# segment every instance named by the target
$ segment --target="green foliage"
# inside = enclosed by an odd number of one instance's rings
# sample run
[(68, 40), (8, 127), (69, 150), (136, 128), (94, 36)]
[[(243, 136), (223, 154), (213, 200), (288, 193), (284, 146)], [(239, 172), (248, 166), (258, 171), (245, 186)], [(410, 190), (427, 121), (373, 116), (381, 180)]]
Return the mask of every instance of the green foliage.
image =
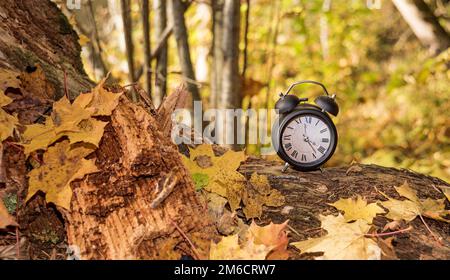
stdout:
[(195, 185), (196, 192), (202, 189), (206, 186), (208, 185), (209, 181), (209, 177), (207, 174), (199, 173), (196, 173), (192, 174), (192, 175)]
[(10, 194), (6, 194), (3, 199), (3, 202), (9, 214), (11, 214), (11, 215), (15, 213), (17, 205), (17, 195), (12, 193), (8, 193)]

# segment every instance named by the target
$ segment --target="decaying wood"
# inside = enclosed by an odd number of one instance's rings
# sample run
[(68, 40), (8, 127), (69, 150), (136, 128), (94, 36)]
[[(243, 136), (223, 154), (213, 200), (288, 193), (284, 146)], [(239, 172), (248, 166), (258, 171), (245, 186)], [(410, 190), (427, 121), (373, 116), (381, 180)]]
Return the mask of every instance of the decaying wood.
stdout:
[(93, 85), (84, 70), (80, 56), (81, 48), (78, 42), (78, 36), (67, 19), (52, 1), (36, 0), (19, 1), (11, 0), (1, 0), (0, 5), (0, 67), (20, 72), (29, 67), (34, 67), (37, 63), (42, 67), (48, 80), (55, 87), (54, 99), (58, 99), (64, 95), (64, 71), (67, 75), (67, 82), (70, 99), (82, 92), (89, 90)]
[(172, 114), (176, 109), (183, 108), (187, 105), (188, 99), (188, 93), (184, 87), (180, 87), (172, 94), (166, 97), (161, 105), (158, 109), (158, 113), (157, 118), (159, 124), (162, 130), (162, 133), (168, 137), (170, 137), (172, 126)]
[[(1, 159), (2, 173), (1, 192), (17, 194), (20, 207), (18, 217), (21, 236), (26, 237), (31, 258), (47, 259), (52, 258), (65, 259), (67, 247), (80, 249), (80, 257), (84, 259), (178, 259), (182, 255), (194, 255), (192, 247), (180, 233), (177, 227), (194, 243), (197, 251), (205, 256), (214, 232), (209, 220), (205, 215), (205, 205), (197, 198), (193, 183), (182, 164), (177, 148), (159, 125), (161, 120), (123, 97), (111, 117), (103, 117), (102, 121), (109, 121), (99, 148), (91, 157), (95, 158), (99, 172), (72, 183), (73, 193), (71, 211), (64, 211), (44, 202), (44, 194), (40, 193), (27, 203), (23, 203), (28, 188), (26, 175), (30, 167), (30, 162), (42, 160), (39, 153), (27, 160), (17, 145), (5, 142)], [(18, 113), (21, 124), (28, 124), (39, 121), (32, 117), (21, 117), (21, 113), (32, 111), (34, 116), (45, 112), (27, 107), (34, 97), (40, 100), (60, 99), (66, 87), (72, 100), (82, 91), (89, 91), (93, 85), (84, 72), (80, 57), (80, 48), (76, 34), (65, 17), (50, 0), (11, 1), (0, 1), (0, 30), (2, 35), (0, 39), (0, 67), (22, 72), (27, 69), (33, 77), (29, 82), (35, 86), (26, 87), (27, 81), (21, 79), (21, 89), (7, 92), (15, 101), (5, 108), (10, 114)], [(164, 105), (162, 112), (164, 125), (170, 127), (170, 110), (175, 109), (180, 102), (175, 102), (175, 107)], [(0, 235), (0, 246), (15, 244), (4, 235)], [(45, 83), (37, 84), (42, 70)], [(64, 86), (64, 71), (67, 75), (67, 87)]]
[[(203, 215), (204, 207), (195, 194), (193, 183), (182, 165), (180, 156), (175, 145), (163, 134), (155, 119), (143, 109), (123, 98), (111, 117), (111, 123), (107, 127), (99, 148), (95, 153), (97, 167), (102, 171), (88, 176), (83, 180), (72, 184), (74, 193), (70, 212), (66, 212), (68, 244), (80, 246), (81, 257), (87, 259), (147, 259), (170, 258), (181, 255), (183, 249), (185, 254), (193, 255), (188, 246), (178, 246), (186, 242), (173, 225), (172, 220), (192, 239), (198, 249), (206, 254), (213, 231), (208, 218)], [(172, 248), (167, 248), (166, 241), (173, 242)], [(170, 256), (165, 250), (177, 252)]]
[[(393, 186), (401, 186), (406, 180), (411, 187), (418, 191), (419, 197), (424, 198), (443, 199), (443, 195), (439, 190), (439, 186), (449, 187), (449, 184), (439, 179), (406, 170), (401, 170), (373, 165), (356, 165), (361, 168), (340, 167), (326, 168), (322, 171), (308, 172), (299, 172), (288, 168), (286, 173), (280, 172), (284, 164), (277, 162), (272, 162), (253, 158), (242, 164), (239, 171), (248, 177), (254, 172), (267, 175), (272, 187), (277, 189), (283, 193), (286, 199), (286, 204), (277, 208), (266, 208), (262, 218), (263, 222), (281, 223), (289, 218), (289, 224), (295, 231), (290, 234), (291, 241), (298, 241), (320, 236), (321, 232), (320, 227), (319, 215), (335, 214), (339, 211), (326, 203), (332, 203), (342, 198), (354, 197), (359, 194), (371, 202), (384, 199), (379, 190), (395, 198), (400, 199)], [(427, 230), (419, 218), (410, 223), (414, 229), (398, 236), (393, 245), (399, 259), (450, 259), (450, 224), (425, 218), (426, 222), (434, 233), (442, 238), (442, 244), (437, 243)], [(375, 226), (382, 228), (389, 220), (379, 215), (374, 221)], [(295, 259), (300, 258), (311, 258), (311, 255), (300, 255), (296, 249), (291, 248), (291, 257)], [(450, 206), (447, 200), (447, 207)]]

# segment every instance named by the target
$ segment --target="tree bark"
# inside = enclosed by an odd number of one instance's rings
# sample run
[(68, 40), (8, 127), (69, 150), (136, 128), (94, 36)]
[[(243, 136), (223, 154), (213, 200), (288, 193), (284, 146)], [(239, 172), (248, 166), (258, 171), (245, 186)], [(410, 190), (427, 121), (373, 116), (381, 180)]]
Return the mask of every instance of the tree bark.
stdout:
[(151, 45), (150, 22), (149, 13), (150, 11), (149, 0), (143, 0), (142, 9), (142, 17), (144, 37), (144, 64), (145, 80), (144, 87), (150, 98), (151, 98), (152, 94), (152, 74), (151, 59), (152, 61), (151, 54)]
[[(359, 194), (369, 202), (374, 202), (385, 199), (381, 192), (399, 200), (400, 198), (393, 187), (402, 185), (406, 180), (410, 187), (418, 191), (419, 198), (446, 199), (438, 187), (450, 187), (450, 184), (439, 179), (410, 171), (373, 165), (357, 165), (358, 168), (340, 167), (326, 168), (322, 171), (306, 172), (299, 172), (289, 168), (285, 173), (281, 171), (283, 164), (254, 158), (250, 158), (242, 164), (239, 171), (249, 178), (253, 172), (267, 175), (272, 187), (279, 190), (285, 196), (286, 204), (280, 207), (265, 207), (260, 223), (265, 224), (270, 222), (281, 223), (288, 219), (291, 227), (290, 243), (310, 238), (317, 237), (321, 234), (319, 215), (337, 215), (338, 211), (330, 205), (341, 198), (355, 197)], [(399, 236), (394, 236), (393, 247), (399, 259), (450, 259), (450, 224), (427, 218), (423, 218), (436, 236), (442, 237), (442, 244), (438, 244), (418, 217), (410, 223), (414, 229)], [(298, 250), (290, 248), (290, 259), (312, 259), (312, 254), (300, 255)], [(382, 229), (389, 221), (385, 216), (377, 216), (374, 220), (374, 225)]]
[(439, 22), (437, 18), (428, 6), (423, 0), (393, 0), (394, 5), (395, 5), (417, 37), (433, 54), (438, 54), (450, 47), (450, 35)]
[[(242, 95), (240, 94), (241, 86), (239, 67), (239, 58), (240, 20), (240, 0), (225, 0), (223, 13), (224, 17), (223, 23), (224, 25), (222, 46), (223, 56), (222, 85), (221, 83), (222, 91), (220, 97), (219, 108), (224, 109), (237, 109), (241, 108), (242, 102)], [(238, 143), (238, 129), (242, 127), (240, 118), (236, 117), (237, 118), (226, 118), (225, 131), (229, 132), (229, 128), (233, 128), (234, 136), (234, 143), (229, 146), (234, 149), (238, 149), (240, 144), (245, 144), (243, 143)], [(215, 132), (219, 135), (218, 139), (223, 141), (224, 137), (219, 130)]]
[[(126, 48), (126, 55), (128, 64), (129, 78), (129, 82), (132, 83), (136, 82), (135, 68), (134, 63), (134, 46), (132, 38), (132, 28), (131, 11), (130, 4), (129, 0), (121, 0), (121, 6), (123, 25), (124, 33)], [(137, 101), (137, 97), (136, 92), (132, 89), (132, 98), (135, 103)]]
[(57, 100), (64, 95), (64, 73), (66, 73), (69, 98), (73, 99), (81, 92), (86, 92), (93, 86), (93, 82), (89, 79), (84, 70), (80, 55), (81, 48), (78, 42), (78, 36), (67, 19), (60, 11), (55, 4), (48, 1), (40, 1), (36, 0), (24, 1), (5, 0), (0, 2), (0, 34), (0, 68), (8, 69), (20, 72), (29, 67), (34, 67), (37, 63), (41, 66), (47, 79), (54, 86), (55, 91), (52, 97)]
[(223, 35), (223, 0), (212, 0), (212, 10), (213, 24), (212, 31), (213, 35), (212, 48), (213, 60), (212, 64), (211, 87), (210, 106), (213, 108), (217, 108), (218, 104), (218, 99), (221, 95), (222, 89), (222, 76), (223, 58), (224, 56), (222, 47)]
[[(199, 90), (197, 84), (193, 66), (191, 58), (189, 44), (188, 39), (188, 35), (185, 23), (184, 13), (185, 11), (183, 3), (179, 0), (170, 0), (172, 18), (174, 26), (174, 33), (177, 44), (179, 62), (181, 67), (182, 73), (184, 77), (187, 84), (187, 90), (191, 93), (192, 97), (192, 102), (196, 101), (201, 100)], [(193, 109), (193, 102), (192, 107)]]
[(241, 107), (240, 83), (239, 70), (239, 49), (240, 27), (240, 0), (226, 0), (224, 4), (224, 26), (222, 48), (224, 52), (223, 70), (222, 77), (222, 93), (220, 97), (220, 108), (232, 108), (236, 109)]
[[(167, 84), (167, 75), (168, 53), (168, 45), (166, 39), (161, 47), (161, 49), (156, 58), (155, 85), (153, 101), (156, 107), (160, 106), (162, 99), (166, 96)], [(167, 16), (166, 1), (158, 0), (153, 0), (154, 14), (154, 30), (156, 38), (162, 38), (165, 29), (167, 25)]]

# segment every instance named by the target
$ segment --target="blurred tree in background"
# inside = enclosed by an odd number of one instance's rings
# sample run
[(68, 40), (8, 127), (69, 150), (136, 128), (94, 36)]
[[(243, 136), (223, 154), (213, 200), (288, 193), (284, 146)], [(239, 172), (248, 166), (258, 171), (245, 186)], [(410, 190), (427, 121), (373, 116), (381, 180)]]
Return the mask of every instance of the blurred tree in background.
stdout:
[[(111, 70), (111, 81), (124, 84), (138, 82), (151, 96), (156, 105), (182, 81), (186, 82), (194, 100), (202, 99), (206, 107), (231, 108), (235, 107), (272, 108), (280, 92), (296, 80), (311, 79), (323, 82), (337, 95), (342, 112), (337, 121), (340, 140), (336, 154), (328, 164), (337, 165), (354, 161), (406, 168), (450, 180), (450, 36), (450, 1), (446, 0), (307, 0), (213, 0), (209, 1), (155, 0), (83, 0), (80, 10), (68, 10), (63, 0), (56, 1), (65, 12), (80, 35), (86, 70), (96, 82)], [(296, 91), (311, 98), (319, 91), (312, 87)], [(248, 145), (247, 152), (258, 154), (261, 147)]]

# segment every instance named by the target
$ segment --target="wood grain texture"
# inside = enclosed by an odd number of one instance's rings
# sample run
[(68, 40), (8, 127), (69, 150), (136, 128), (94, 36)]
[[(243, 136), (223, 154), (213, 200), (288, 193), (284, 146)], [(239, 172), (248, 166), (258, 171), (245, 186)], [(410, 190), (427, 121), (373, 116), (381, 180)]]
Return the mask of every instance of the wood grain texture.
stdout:
[[(101, 172), (89, 175), (83, 180), (72, 184), (74, 194), (70, 212), (66, 213), (68, 244), (80, 246), (82, 259), (178, 259), (182, 253), (195, 256), (173, 223), (176, 223), (195, 245), (197, 250), (206, 256), (208, 251), (210, 239), (214, 234), (209, 218), (203, 215), (206, 206), (201, 203), (194, 190), (194, 185), (182, 164), (181, 159), (176, 147), (168, 137), (164, 136), (154, 118), (143, 109), (123, 98), (111, 117), (111, 123), (107, 127), (99, 148), (95, 153), (96, 163)], [(177, 177), (177, 183), (166, 197), (154, 210), (151, 204), (162, 190), (157, 187), (170, 172)], [(167, 242), (173, 245), (168, 248)]]

